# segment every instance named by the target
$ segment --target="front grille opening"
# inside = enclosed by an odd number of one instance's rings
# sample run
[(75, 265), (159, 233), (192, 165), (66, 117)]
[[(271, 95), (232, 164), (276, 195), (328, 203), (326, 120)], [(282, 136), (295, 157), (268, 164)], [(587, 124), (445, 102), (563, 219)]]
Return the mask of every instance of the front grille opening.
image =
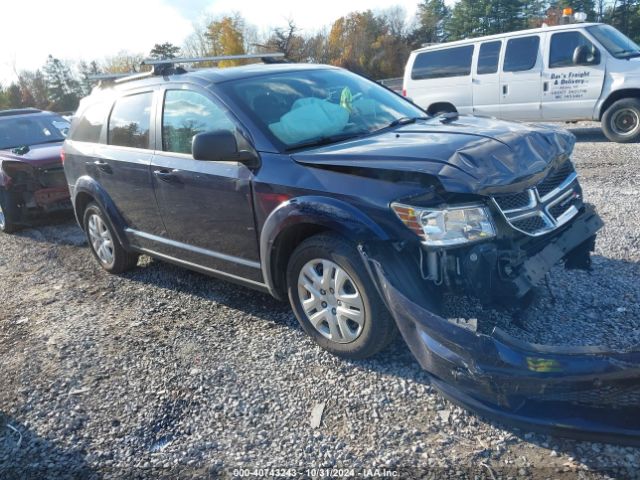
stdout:
[(536, 215), (529, 217), (523, 219), (512, 221), (511, 222), (514, 227), (527, 233), (532, 234), (536, 233), (547, 228), (547, 224), (541, 216)]
[(502, 211), (511, 210), (520, 208), (524, 208), (528, 206), (530, 202), (530, 196), (528, 191), (523, 191), (525, 192), (494, 197), (496, 202)]
[(569, 161), (567, 161), (549, 174), (541, 183), (536, 186), (540, 197), (543, 198), (555, 189), (559, 187), (574, 171), (573, 164)]

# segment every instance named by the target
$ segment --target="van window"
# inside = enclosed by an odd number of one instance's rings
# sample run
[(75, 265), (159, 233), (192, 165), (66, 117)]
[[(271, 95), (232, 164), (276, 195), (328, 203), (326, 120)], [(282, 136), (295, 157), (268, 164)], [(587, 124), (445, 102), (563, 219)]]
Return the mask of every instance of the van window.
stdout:
[(84, 142), (97, 143), (100, 141), (100, 135), (109, 113), (111, 107), (111, 103), (104, 102), (100, 102), (86, 108), (80, 117), (74, 123), (72, 131), (70, 136), (71, 140)]
[(500, 41), (495, 41), (493, 42), (488, 42), (482, 43), (479, 52), (477, 71), (478, 75), (485, 74), (492, 74), (497, 72), (502, 42)]
[(108, 135), (108, 144), (122, 146), (145, 149), (149, 149), (149, 138), (152, 98), (152, 93), (149, 92), (123, 97), (117, 100), (114, 106), (109, 120)]
[(592, 64), (596, 65), (600, 63), (599, 55), (595, 55), (596, 49), (593, 43), (581, 33), (576, 31), (556, 33), (552, 35), (549, 59), (549, 68), (569, 67), (574, 65), (573, 58), (574, 52), (577, 47), (584, 46), (588, 47), (594, 54)]
[(474, 45), (465, 46), (433, 51), (425, 52), (418, 54), (414, 62), (411, 76), (413, 80), (463, 76), (468, 76), (471, 72), (471, 67)]
[(192, 152), (191, 146), (193, 137), (199, 133), (223, 130), (236, 131), (235, 125), (222, 108), (203, 95), (196, 92), (185, 90), (168, 90), (165, 95), (162, 123), (162, 139), (163, 151), (188, 154)]
[(507, 44), (503, 69), (506, 72), (512, 72), (527, 71), (533, 69), (537, 62), (538, 53), (540, 40), (538, 36), (525, 37), (510, 39)]

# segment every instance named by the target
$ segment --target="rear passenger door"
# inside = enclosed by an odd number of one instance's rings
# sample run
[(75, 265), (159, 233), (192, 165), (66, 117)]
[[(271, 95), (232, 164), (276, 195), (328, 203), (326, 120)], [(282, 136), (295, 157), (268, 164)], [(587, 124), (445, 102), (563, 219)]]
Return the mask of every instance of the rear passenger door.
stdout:
[(480, 43), (478, 51), (476, 65), (473, 81), (473, 113), (478, 115), (495, 116), (500, 116), (500, 81), (499, 66), (502, 47), (502, 40), (497, 40)]
[[(543, 76), (543, 99), (542, 108), (544, 120), (569, 120), (592, 119), (595, 105), (600, 97), (604, 82), (605, 74), (605, 66), (602, 60), (600, 51), (591, 40), (579, 31), (558, 32), (548, 35), (548, 54), (546, 59), (547, 67)], [(588, 53), (581, 58), (573, 58), (581, 56), (575, 50), (580, 49)]]
[(168, 89), (163, 92), (162, 108), (158, 109), (157, 118), (159, 142), (151, 167), (154, 189), (162, 217), (167, 230), (166, 238), (156, 239), (165, 254), (216, 271), (255, 281), (262, 281), (254, 218), (251, 185), (253, 174), (246, 166), (236, 161), (205, 161), (193, 159), (191, 151), (192, 138), (195, 134), (219, 130), (229, 130), (234, 132), (240, 149), (252, 149), (235, 120), (223, 106), (208, 91), (188, 89), (184, 88)]
[(103, 142), (90, 145), (86, 151), (86, 168), (91, 177), (97, 181), (114, 203), (116, 208), (123, 217), (129, 229), (162, 235), (164, 229), (157, 207), (151, 181), (149, 168), (153, 154), (153, 144), (152, 113), (154, 109), (154, 93), (150, 91), (140, 91), (117, 98), (111, 109)]
[(501, 99), (500, 118), (527, 121), (541, 119), (541, 110), (542, 88), (541, 74), (543, 61), (540, 51), (541, 35), (529, 35), (520, 37), (509, 38), (506, 42), (502, 71), (500, 75), (500, 95)]

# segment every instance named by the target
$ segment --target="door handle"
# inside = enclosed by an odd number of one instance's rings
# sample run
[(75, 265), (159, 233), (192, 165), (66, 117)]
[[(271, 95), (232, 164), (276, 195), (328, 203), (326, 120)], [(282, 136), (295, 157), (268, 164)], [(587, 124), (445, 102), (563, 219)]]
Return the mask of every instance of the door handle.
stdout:
[(97, 160), (92, 162), (87, 162), (86, 161), (87, 165), (92, 165), (96, 167), (100, 170), (106, 173), (112, 174), (113, 172), (112, 168), (109, 164), (108, 162), (101, 160)]
[(158, 179), (168, 183), (172, 183), (178, 180), (175, 174), (180, 171), (176, 169), (169, 170), (171, 169), (161, 169), (157, 170), (154, 170), (153, 174)]
[(550, 82), (546, 81), (544, 82), (543, 83), (543, 92), (548, 92), (549, 90), (549, 83)]
[(508, 93), (508, 85), (503, 85), (502, 87), (502, 91), (503, 95), (507, 95)]

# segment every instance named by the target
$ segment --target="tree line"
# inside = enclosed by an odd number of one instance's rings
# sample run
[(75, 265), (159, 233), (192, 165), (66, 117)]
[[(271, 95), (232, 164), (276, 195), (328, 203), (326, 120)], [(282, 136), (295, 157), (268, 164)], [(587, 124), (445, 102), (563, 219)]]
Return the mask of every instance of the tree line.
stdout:
[[(375, 79), (401, 76), (410, 51), (423, 45), (445, 42), (561, 23), (563, 8), (568, 7), (587, 14), (587, 20), (611, 24), (640, 43), (640, 0), (459, 0), (452, 6), (447, 6), (444, 0), (421, 0), (414, 19), (407, 20), (405, 12), (400, 6), (378, 11), (354, 11), (334, 21), (330, 28), (310, 33), (302, 31), (292, 19), (262, 35), (239, 14), (224, 15), (194, 24), (194, 30), (181, 47), (167, 43), (157, 43), (148, 55), (124, 51), (100, 60), (72, 62), (64, 61), (49, 55), (45, 65), (34, 71), (17, 71), (17, 79), (6, 87), (0, 86), (0, 109), (30, 107), (60, 111), (72, 111), (76, 109), (80, 98), (89, 94), (95, 82), (90, 77), (104, 73), (122, 73), (142, 71), (141, 63), (144, 58), (175, 58), (179, 56), (212, 56), (250, 53), (283, 52), (290, 61), (334, 64)], [(218, 67), (237, 65), (243, 61), (223, 61)]]

